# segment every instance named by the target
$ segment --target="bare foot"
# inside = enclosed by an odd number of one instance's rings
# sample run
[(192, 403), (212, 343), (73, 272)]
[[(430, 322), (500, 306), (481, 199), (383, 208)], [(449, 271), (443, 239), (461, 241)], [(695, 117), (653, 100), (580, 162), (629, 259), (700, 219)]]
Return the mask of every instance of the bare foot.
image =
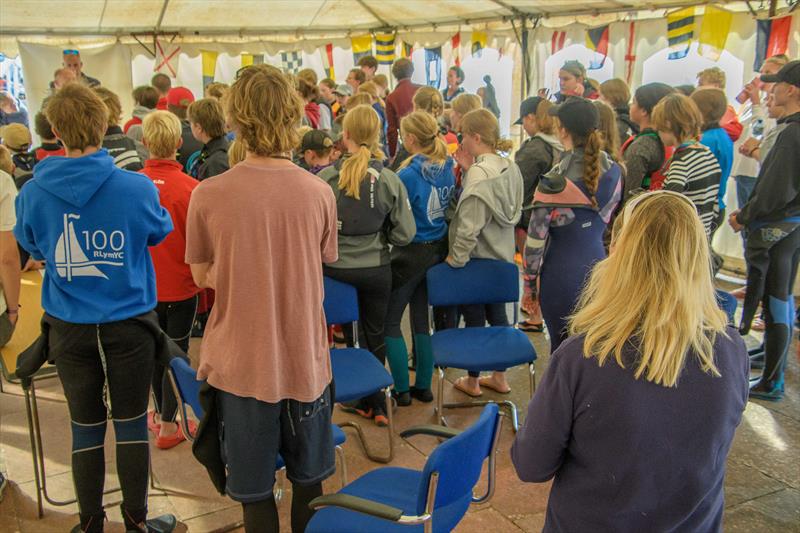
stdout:
[(489, 377), (480, 378), (479, 381), (480, 386), (488, 388), (502, 394), (510, 393), (511, 389), (506, 380), (504, 373), (496, 372)]
[(454, 383), (454, 387), (458, 390), (472, 397), (480, 397), (482, 394), (477, 378), (466, 376), (457, 379)]

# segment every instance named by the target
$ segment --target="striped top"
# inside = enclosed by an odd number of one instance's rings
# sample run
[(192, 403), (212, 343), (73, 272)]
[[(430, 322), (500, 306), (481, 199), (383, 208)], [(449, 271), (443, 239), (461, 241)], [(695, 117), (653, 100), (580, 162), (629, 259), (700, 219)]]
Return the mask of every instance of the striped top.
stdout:
[(681, 193), (688, 197), (696, 207), (707, 234), (710, 234), (712, 224), (719, 211), (717, 199), (721, 175), (721, 169), (715, 156), (706, 146), (696, 143), (689, 147), (678, 147), (669, 163), (663, 188), (669, 190)]

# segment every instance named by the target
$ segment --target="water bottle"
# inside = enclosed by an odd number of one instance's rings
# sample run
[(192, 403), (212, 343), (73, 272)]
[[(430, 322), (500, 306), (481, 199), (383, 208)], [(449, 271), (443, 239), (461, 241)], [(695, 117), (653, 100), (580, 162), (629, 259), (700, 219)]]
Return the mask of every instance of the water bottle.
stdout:
[(752, 128), (752, 136), (756, 139), (760, 141), (762, 140), (764, 132), (764, 118), (758, 118), (753, 121)]

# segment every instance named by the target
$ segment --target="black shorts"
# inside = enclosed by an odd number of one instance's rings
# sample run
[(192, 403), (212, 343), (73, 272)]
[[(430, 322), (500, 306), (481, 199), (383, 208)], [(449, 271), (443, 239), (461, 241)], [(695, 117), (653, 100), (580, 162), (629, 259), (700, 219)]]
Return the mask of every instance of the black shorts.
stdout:
[(220, 390), (217, 398), (222, 456), (227, 468), (226, 491), (231, 498), (242, 503), (249, 503), (266, 499), (271, 495), (275, 479), (276, 461), (279, 452), (285, 463), (287, 476), (291, 482), (303, 485), (313, 485), (329, 477), (335, 470), (334, 442), (331, 427), (331, 405), (330, 388), (326, 387), (322, 395), (314, 402), (299, 402), (295, 400), (283, 400), (277, 403), (269, 403), (250, 398), (244, 398)]

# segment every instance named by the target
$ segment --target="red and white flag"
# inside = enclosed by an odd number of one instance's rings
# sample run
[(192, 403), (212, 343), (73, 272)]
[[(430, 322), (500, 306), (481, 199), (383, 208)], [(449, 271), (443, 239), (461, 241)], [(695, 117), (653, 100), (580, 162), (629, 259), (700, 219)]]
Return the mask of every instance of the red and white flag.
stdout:
[(156, 38), (155, 42), (156, 52), (156, 57), (154, 69), (155, 72), (163, 73), (173, 78), (177, 77), (180, 53), (181, 49), (179, 45), (163, 41)]
[(555, 54), (564, 48), (566, 36), (566, 31), (554, 31), (551, 40), (551, 54)]

